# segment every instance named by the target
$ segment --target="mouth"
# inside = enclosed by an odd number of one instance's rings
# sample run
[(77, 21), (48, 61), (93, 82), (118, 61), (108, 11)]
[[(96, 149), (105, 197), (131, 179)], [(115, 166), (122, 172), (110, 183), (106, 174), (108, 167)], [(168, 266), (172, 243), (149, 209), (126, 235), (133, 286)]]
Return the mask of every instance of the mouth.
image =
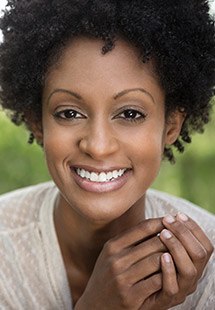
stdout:
[(73, 176), (75, 181), (80, 188), (88, 192), (101, 193), (109, 192), (117, 190), (124, 186), (127, 182), (132, 173), (132, 169), (128, 168), (123, 168), (115, 169), (108, 171), (107, 170), (103, 171), (90, 171), (80, 167), (71, 167), (72, 173)]
[(77, 175), (84, 179), (86, 179), (92, 182), (102, 183), (111, 182), (123, 176), (128, 169), (124, 168), (122, 169), (104, 172), (104, 171), (97, 173), (99, 172), (91, 172), (84, 169), (79, 168), (75, 168), (75, 171)]

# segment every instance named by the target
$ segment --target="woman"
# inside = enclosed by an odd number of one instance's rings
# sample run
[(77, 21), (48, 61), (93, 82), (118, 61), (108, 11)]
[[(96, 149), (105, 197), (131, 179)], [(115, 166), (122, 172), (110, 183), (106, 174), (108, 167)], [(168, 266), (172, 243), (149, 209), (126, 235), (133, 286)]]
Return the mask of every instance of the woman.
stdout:
[(25, 123), (31, 132), (30, 143), (35, 139), (43, 148), (50, 174), (54, 182), (26, 188), (4, 195), (0, 198), (1, 226), (0, 234), (1, 250), (0, 304), (2, 309), (167, 309), (212, 309), (214, 302), (214, 289), (215, 283), (213, 273), (215, 261), (212, 255), (214, 240), (214, 216), (181, 199), (148, 189), (156, 177), (163, 157), (174, 160), (172, 146), (183, 152), (184, 142), (190, 142), (191, 131), (201, 131), (204, 124), (208, 121), (214, 82), (214, 25), (208, 14), (208, 4), (204, 1), (182, 1), (176, 4), (171, 1), (65, 1), (8, 1), (8, 7), (1, 21), (4, 37), (0, 57), (0, 70), (1, 98), (3, 107), (12, 111), (12, 119), (16, 124)]

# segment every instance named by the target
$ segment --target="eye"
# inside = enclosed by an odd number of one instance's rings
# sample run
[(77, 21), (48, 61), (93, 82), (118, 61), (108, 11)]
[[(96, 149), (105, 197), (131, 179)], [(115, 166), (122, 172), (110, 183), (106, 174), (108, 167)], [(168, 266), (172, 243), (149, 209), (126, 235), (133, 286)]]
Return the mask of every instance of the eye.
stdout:
[(117, 118), (125, 119), (127, 121), (140, 121), (145, 119), (146, 118), (146, 114), (144, 114), (144, 113), (134, 109), (127, 109), (125, 110), (119, 114), (118, 113)]
[(70, 120), (76, 119), (80, 119), (85, 118), (85, 116), (75, 110), (71, 109), (66, 109), (64, 110), (58, 111), (54, 113), (54, 117), (61, 119)]

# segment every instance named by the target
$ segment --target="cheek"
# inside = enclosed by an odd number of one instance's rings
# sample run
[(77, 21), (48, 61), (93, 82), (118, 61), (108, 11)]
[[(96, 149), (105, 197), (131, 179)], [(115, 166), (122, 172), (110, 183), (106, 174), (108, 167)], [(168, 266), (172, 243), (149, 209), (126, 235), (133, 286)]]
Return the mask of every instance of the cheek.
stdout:
[(148, 128), (144, 128), (138, 132), (134, 133), (127, 146), (133, 153), (134, 157), (136, 155), (138, 158), (143, 160), (144, 162), (144, 159), (150, 160), (154, 160), (159, 159), (159, 161), (162, 156), (163, 150), (164, 131), (164, 127), (162, 126), (157, 126), (156, 124), (153, 126), (148, 126)]
[(136, 148), (134, 153), (136, 165), (139, 166), (139, 169), (150, 172), (150, 174), (151, 174), (159, 169), (162, 158), (162, 152), (163, 154), (162, 147), (162, 143), (161, 139), (157, 139), (153, 137), (149, 137), (151, 138), (146, 138), (142, 140)]
[(144, 131), (144, 134), (134, 136), (131, 143), (127, 147), (129, 153), (129, 157), (131, 160), (135, 171), (140, 179), (143, 178), (148, 180), (149, 186), (153, 182), (159, 172), (162, 159), (163, 151), (163, 127), (160, 127), (160, 130), (152, 130)]
[(44, 147), (44, 151), (46, 155), (51, 157), (58, 158), (62, 158), (63, 154), (65, 157), (66, 155), (69, 151), (71, 152), (73, 140), (74, 134), (71, 133), (71, 130), (66, 129), (62, 126), (57, 125), (53, 120), (50, 120), (47, 116), (47, 119), (44, 119), (43, 141)]
[(62, 128), (54, 126), (50, 123), (45, 126), (44, 130), (43, 143), (44, 143), (43, 147), (46, 160), (49, 171), (53, 178), (55, 178), (55, 175), (64, 173), (68, 168), (66, 163), (69, 155), (74, 148), (71, 143), (71, 135)]

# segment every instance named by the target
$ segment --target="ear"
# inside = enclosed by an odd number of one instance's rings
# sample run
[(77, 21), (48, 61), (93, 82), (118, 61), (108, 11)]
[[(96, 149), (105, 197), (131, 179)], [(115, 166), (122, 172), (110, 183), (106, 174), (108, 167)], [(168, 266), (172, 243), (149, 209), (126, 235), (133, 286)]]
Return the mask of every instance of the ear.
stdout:
[(37, 120), (29, 114), (27, 115), (25, 115), (25, 120), (27, 127), (33, 134), (38, 144), (41, 145), (43, 144), (43, 135), (42, 120)]
[(183, 111), (177, 110), (173, 112), (167, 117), (166, 123), (165, 134), (164, 143), (170, 145), (174, 143), (176, 141), (180, 134), (183, 123), (185, 119), (186, 115)]
[(34, 122), (29, 125), (29, 127), (34, 136), (36, 140), (39, 145), (43, 145), (43, 134), (42, 123), (40, 122)]

